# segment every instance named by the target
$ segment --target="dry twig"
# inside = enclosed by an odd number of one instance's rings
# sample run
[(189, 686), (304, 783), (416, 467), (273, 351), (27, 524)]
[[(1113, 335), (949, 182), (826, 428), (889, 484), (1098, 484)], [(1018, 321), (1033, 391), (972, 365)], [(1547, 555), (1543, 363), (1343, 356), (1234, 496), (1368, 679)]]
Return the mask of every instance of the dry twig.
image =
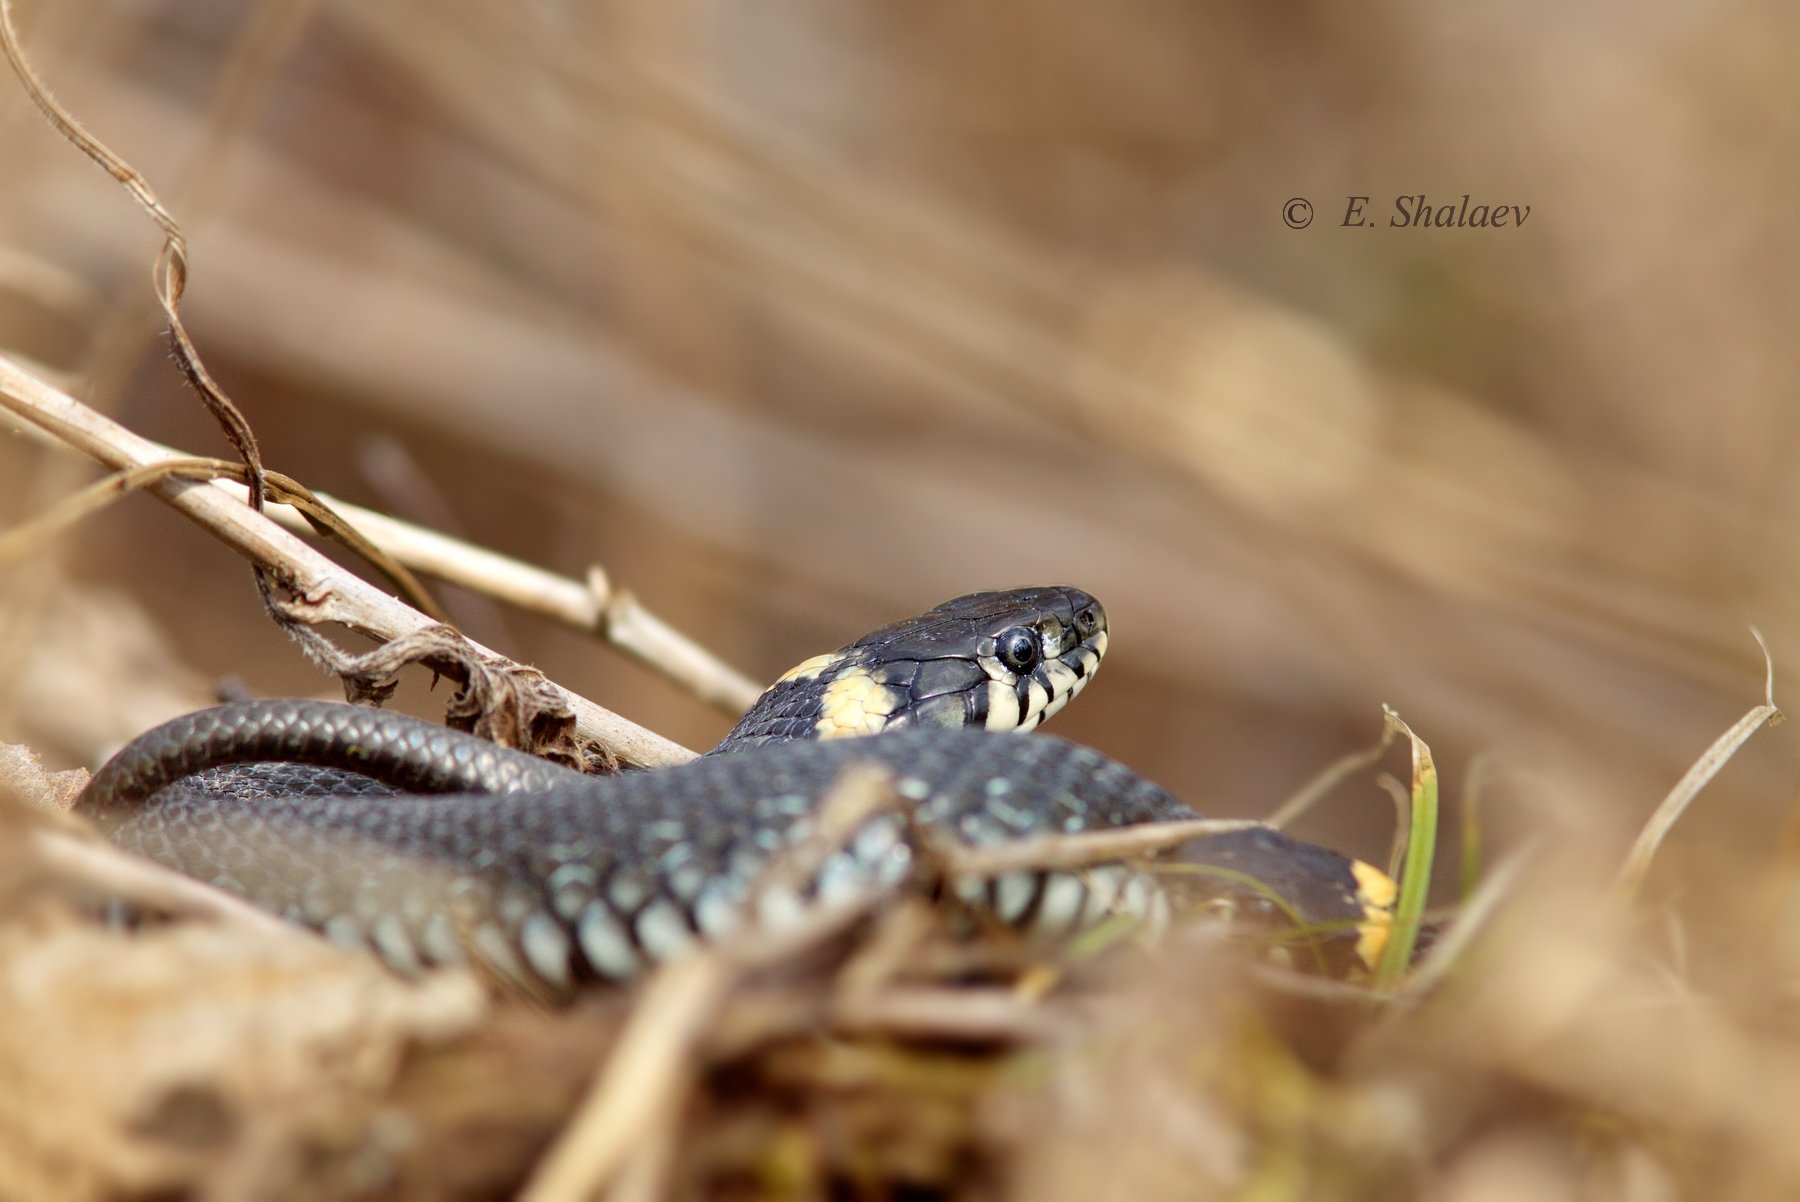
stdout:
[(984, 847), (950, 846), (941, 851), (947, 868), (953, 875), (983, 878), (1019, 871), (1047, 871), (1076, 868), (1148, 856), (1199, 838), (1219, 835), (1265, 826), (1259, 821), (1195, 819), (1073, 834), (1036, 836)]
[(1319, 773), (1265, 820), (1268, 825), (1279, 830), (1291, 824), (1351, 776), (1378, 763), (1393, 743), (1397, 733), (1392, 725), (1384, 724), (1381, 735), (1376, 743), (1369, 748), (1343, 756)]
[(263, 468), (255, 437), (245, 418), (206, 369), (181, 320), (179, 310), (187, 278), (186, 239), (175, 217), (162, 205), (148, 179), (86, 130), (54, 98), (26, 59), (12, 24), (9, 0), (0, 0), (0, 47), (31, 100), (58, 133), (109, 173), (157, 225), (166, 238), (154, 271), (157, 296), (164, 311), (177, 362), (245, 464), (252, 508), (260, 509), (263, 501)]
[[(837, 936), (869, 914), (877, 898), (867, 897), (857, 902), (813, 908), (798, 921), (775, 931), (752, 928), (728, 945), (702, 948), (662, 966), (645, 986), (619, 1044), (559, 1142), (544, 1159), (520, 1197), (527, 1202), (578, 1202), (608, 1189), (656, 1177), (680, 1106), (704, 1064), (725, 1003), (746, 977), (774, 965), (785, 963)], [(884, 770), (853, 766), (832, 788), (819, 806), (819, 836), (793, 846), (767, 866), (754, 890), (791, 889), (871, 816), (898, 803)]]
[[(219, 485), (165, 477), (150, 485), (150, 491), (194, 519), (253, 562), (273, 571), (284, 590), (295, 599), (287, 607), (292, 616), (313, 624), (336, 622), (386, 642), (431, 627), (430, 618), (336, 565), (262, 515), (249, 510)], [(0, 406), (114, 470), (143, 468), (178, 456), (128, 431), (0, 356)], [(576, 716), (576, 734), (599, 743), (626, 764), (643, 767), (666, 766), (692, 758), (692, 752), (570, 692), (553, 685)], [(500, 663), (511, 662), (472, 642), (469, 648)]]
[(111, 899), (124, 900), (135, 907), (214, 921), (265, 937), (275, 935), (289, 939), (307, 932), (237, 897), (198, 880), (93, 839), (62, 831), (39, 829), (31, 834), (31, 853), (39, 863)]
[[(613, 589), (603, 569), (592, 567), (585, 583), (408, 522), (310, 490), (280, 473), (266, 472), (270, 503), (264, 513), (288, 529), (303, 534), (324, 531), (379, 566), (381, 560), (367, 551), (376, 548), (395, 564), (469, 589), (601, 638), (725, 713), (741, 714), (761, 695), (761, 687), (641, 605), (630, 591)], [(144, 440), (170, 458), (145, 468), (125, 470), (98, 482), (30, 522), (0, 534), (0, 565), (34, 549), (49, 537), (125, 494), (171, 474), (194, 480), (222, 480), (220, 488), (243, 498), (242, 466), (210, 458), (186, 458), (173, 448)], [(448, 621), (409, 573), (394, 582), (412, 604), (438, 621)], [(59, 450), (68, 447), (34, 426), (19, 422), (14, 427)]]
[[(586, 584), (464, 541), (319, 493), (318, 498), (401, 564), (599, 637), (726, 713), (741, 714), (762, 694), (760, 686), (642, 606), (630, 592), (613, 588), (602, 568), (590, 568)], [(303, 532), (309, 528), (304, 515), (284, 505), (271, 508), (270, 515), (284, 526)]]
[(1640, 887), (1663, 840), (1697, 795), (1754, 732), (1766, 723), (1778, 721), (1782, 714), (1773, 701), (1774, 664), (1760, 631), (1752, 626), (1751, 631), (1763, 653), (1765, 664), (1765, 701), (1745, 713), (1741, 719), (1719, 737), (1694, 763), (1664, 798), (1640, 832), (1617, 878), (1617, 889), (1623, 899), (1630, 900)]

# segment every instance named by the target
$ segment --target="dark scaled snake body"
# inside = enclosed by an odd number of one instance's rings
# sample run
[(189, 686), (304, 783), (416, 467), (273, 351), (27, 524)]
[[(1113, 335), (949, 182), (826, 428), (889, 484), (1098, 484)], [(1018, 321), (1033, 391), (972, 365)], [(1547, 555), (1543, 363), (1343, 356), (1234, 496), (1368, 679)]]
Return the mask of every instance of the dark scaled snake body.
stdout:
[[(370, 949), (400, 972), (473, 962), (502, 979), (552, 993), (631, 978), (700, 941), (726, 940), (749, 923), (776, 928), (815, 907), (864, 898), (902, 882), (913, 869), (912, 829), (925, 828), (972, 845), (1199, 817), (1162, 788), (1093, 750), (1031, 731), (1090, 681), (1107, 646), (1107, 617), (1092, 597), (1072, 588), (1039, 588), (970, 594), (799, 665), (771, 686), (714, 752), (676, 768), (595, 778), (429, 723), (364, 707), (300, 700), (245, 702), (191, 714), (141, 736), (98, 771), (77, 803), (121, 846), (230, 891), (341, 943)], [(1302, 930), (1314, 960), (1332, 972), (1371, 967), (1384, 946), (1394, 883), (1372, 866), (1257, 827), (1191, 841), (1171, 857), (1196, 872), (1174, 879), (1132, 864), (1008, 874), (958, 885), (962, 899), (1007, 923), (1051, 934), (1073, 932), (1121, 912), (1160, 925), (1199, 878), (1206, 901)], [(805, 879), (782, 889), (756, 888), (768, 864), (814, 832), (817, 807), (850, 765), (881, 764), (906, 806), (869, 817)]]

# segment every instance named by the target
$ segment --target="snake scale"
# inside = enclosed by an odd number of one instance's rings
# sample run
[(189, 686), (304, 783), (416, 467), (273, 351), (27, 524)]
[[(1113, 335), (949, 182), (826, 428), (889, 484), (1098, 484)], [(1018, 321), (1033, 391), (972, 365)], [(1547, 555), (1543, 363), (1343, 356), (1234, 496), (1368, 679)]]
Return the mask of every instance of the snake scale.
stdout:
[[(560, 995), (589, 982), (624, 982), (702, 940), (725, 940), (749, 922), (774, 929), (818, 906), (867, 897), (907, 879), (917, 853), (909, 831), (923, 827), (971, 844), (1199, 817), (1175, 796), (1097, 751), (1028, 731), (1059, 710), (1090, 681), (1107, 647), (1107, 618), (1095, 599), (1073, 588), (1033, 588), (967, 595), (799, 665), (774, 683), (715, 750), (686, 766), (593, 778), (434, 724), (363, 707), (301, 700), (243, 702), (187, 715), (139, 737), (98, 771), (77, 803), (117, 844), (230, 891), (340, 943), (370, 949), (399, 972), (471, 962), (507, 982)], [(1201, 871), (1175, 879), (1134, 864), (1012, 874), (958, 883), (962, 900), (1010, 924), (1049, 934), (1074, 932), (1120, 912), (1160, 925), (1175, 900), (1203, 899), (1246, 916), (1297, 926), (1329, 972), (1373, 965), (1388, 931), (1394, 883), (1371, 866), (1260, 827), (1191, 841), (1173, 857)], [(814, 832), (817, 806), (852, 763), (882, 764), (910, 811), (870, 816), (807, 879), (780, 890), (757, 887), (768, 864)]]

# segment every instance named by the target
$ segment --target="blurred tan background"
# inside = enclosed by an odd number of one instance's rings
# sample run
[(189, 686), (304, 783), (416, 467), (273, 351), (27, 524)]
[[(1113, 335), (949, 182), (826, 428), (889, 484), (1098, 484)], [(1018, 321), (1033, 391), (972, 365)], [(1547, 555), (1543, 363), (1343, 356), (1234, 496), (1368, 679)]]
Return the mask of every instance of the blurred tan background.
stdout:
[[(186, 312), (205, 357), (257, 428), (270, 466), (342, 495), (577, 576), (590, 564), (759, 680), (890, 619), (979, 587), (1066, 581), (1095, 592), (1111, 612), (1114, 648), (1098, 684), (1052, 728), (1107, 750), (1216, 814), (1264, 814), (1335, 756), (1370, 742), (1390, 702), (1434, 745), (1453, 801), (1478, 755), (1513, 774), (1488, 811), (1630, 828), (1763, 687), (1752, 622), (1777, 653), (1777, 701), (1800, 677), (1800, 350), (1800, 100), (1789, 68), (1800, 20), (1786, 4), (1522, 5), (792, 4), (228, 0), (15, 0), (26, 47), (59, 98), (154, 181), (188, 226), (194, 272)], [(74, 763), (234, 675), (262, 693), (329, 690), (262, 615), (244, 565), (155, 501), (133, 498), (0, 583), (0, 733)], [(8, 77), (0, 94), (0, 347), (151, 437), (215, 455), (223, 444), (165, 356), (148, 288), (157, 236), (120, 190), (50, 131)], [(617, 655), (544, 623), (450, 593), (468, 631), (690, 747), (708, 747), (730, 723)], [(1707, 794), (1684, 839), (1767, 844), (1793, 797), (1795, 738), (1789, 726), (1759, 737)], [(0, 519), (38, 512), (92, 476), (89, 468), (10, 436), (0, 442)], [(1394, 196), (1532, 206), (1518, 229), (1388, 229)], [(1303, 830), (1379, 858), (1392, 820), (1388, 800), (1361, 780)], [(1372, 229), (1339, 226), (1350, 194), (1368, 195)], [(1291, 197), (1314, 203), (1309, 229), (1283, 224)]]

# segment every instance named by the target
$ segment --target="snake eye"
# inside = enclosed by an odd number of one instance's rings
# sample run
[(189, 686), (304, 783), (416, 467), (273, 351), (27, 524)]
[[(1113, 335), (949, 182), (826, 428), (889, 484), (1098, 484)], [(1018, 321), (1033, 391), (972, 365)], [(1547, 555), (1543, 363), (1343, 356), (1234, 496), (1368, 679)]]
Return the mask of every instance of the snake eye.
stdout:
[(1004, 631), (996, 637), (996, 651), (1001, 663), (1013, 671), (1022, 673), (1032, 668), (1038, 662), (1039, 650), (1036, 636), (1029, 628), (1015, 627)]

